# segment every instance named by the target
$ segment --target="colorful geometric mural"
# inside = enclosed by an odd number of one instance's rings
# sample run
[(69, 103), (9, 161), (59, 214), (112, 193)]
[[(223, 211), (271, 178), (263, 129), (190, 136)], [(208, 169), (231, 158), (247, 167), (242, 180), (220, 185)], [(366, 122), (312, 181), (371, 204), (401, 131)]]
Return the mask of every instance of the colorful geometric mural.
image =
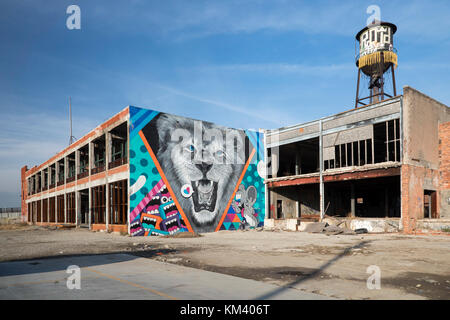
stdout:
[(155, 235), (169, 235), (180, 232), (209, 232), (221, 230), (234, 230), (244, 227), (255, 228), (263, 225), (265, 213), (264, 198), (264, 186), (260, 168), (264, 168), (262, 133), (232, 129), (206, 122), (134, 107), (130, 107), (130, 232), (132, 236)]

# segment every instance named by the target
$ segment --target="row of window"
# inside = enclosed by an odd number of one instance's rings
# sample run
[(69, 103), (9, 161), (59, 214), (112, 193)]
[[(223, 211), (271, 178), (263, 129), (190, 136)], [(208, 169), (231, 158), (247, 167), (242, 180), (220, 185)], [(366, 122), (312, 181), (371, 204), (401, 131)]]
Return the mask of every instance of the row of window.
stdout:
[[(66, 160), (60, 160), (46, 169), (28, 179), (28, 195), (30, 195), (68, 183), (84, 178), (90, 175), (96, 174), (106, 170), (105, 147), (103, 141), (93, 141), (94, 147), (94, 167), (89, 171), (89, 158), (88, 145), (82, 147), (78, 150), (79, 154), (79, 169), (76, 173), (75, 156), (75, 152), (68, 156)], [(111, 145), (111, 160), (108, 164), (108, 170), (124, 164), (128, 163), (127, 154), (127, 144), (126, 137), (122, 139), (113, 139)], [(65, 166), (67, 162), (67, 177), (65, 177), (66, 173)], [(58, 168), (58, 176), (56, 173), (56, 168)]]
[[(91, 218), (90, 220), (92, 224), (106, 224), (106, 188), (109, 187), (109, 224), (127, 224), (128, 202), (127, 179), (116, 182), (91, 188), (91, 207), (89, 210), (89, 202), (88, 189), (80, 191), (80, 214), (81, 224), (87, 224), (89, 221), (89, 215), (91, 212)], [(72, 192), (65, 195), (60, 195), (28, 203), (28, 222), (32, 223), (41, 222), (76, 223), (76, 203), (75, 201), (76, 193)]]

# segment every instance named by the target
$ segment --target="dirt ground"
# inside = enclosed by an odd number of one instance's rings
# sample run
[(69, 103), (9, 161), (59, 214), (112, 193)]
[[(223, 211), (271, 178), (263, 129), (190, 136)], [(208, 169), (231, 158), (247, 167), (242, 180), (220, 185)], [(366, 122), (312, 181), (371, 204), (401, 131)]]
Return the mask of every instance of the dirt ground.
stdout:
[[(204, 234), (198, 237), (130, 237), (112, 233), (94, 232), (84, 229), (59, 229), (20, 225), (12, 226), (0, 226), (0, 261), (7, 261), (73, 255), (98, 254), (116, 252), (124, 252), (143, 257), (271, 283), (342, 299), (450, 299), (450, 236), (409, 236), (398, 234), (337, 235), (333, 236), (300, 232), (272, 231), (226, 231)], [(367, 273), (367, 268), (372, 265), (379, 266), (381, 273), (381, 289), (367, 289), (367, 279), (371, 274)]]

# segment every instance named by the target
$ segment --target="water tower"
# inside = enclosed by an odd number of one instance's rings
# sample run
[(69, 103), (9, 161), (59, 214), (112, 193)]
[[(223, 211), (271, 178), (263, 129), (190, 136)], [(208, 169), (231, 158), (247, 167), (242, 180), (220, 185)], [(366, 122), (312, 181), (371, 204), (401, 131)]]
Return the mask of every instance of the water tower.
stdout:
[[(391, 97), (396, 96), (395, 74), (394, 70), (397, 66), (398, 62), (396, 50), (393, 45), (393, 34), (397, 31), (397, 27), (391, 23), (378, 21), (374, 21), (369, 25), (357, 33), (356, 39), (359, 43), (359, 53), (356, 54), (356, 64), (358, 68), (358, 74), (356, 98), (355, 108), (384, 100), (386, 96)], [(364, 78), (368, 78), (368, 88), (370, 92), (369, 97), (359, 98), (359, 91), (361, 76), (361, 72)], [(393, 91), (390, 95), (385, 90), (385, 72), (391, 71), (392, 77)]]

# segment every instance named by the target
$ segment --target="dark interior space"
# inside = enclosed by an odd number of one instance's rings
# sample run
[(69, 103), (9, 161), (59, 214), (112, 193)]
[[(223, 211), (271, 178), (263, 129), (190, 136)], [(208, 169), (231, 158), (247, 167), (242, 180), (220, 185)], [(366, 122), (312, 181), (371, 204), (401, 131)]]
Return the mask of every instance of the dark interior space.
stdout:
[(269, 191), (273, 193), (276, 204), (276, 208), (273, 219), (297, 218), (297, 215), (302, 216), (316, 215), (320, 214), (320, 208), (319, 185), (317, 184), (311, 184), (291, 186), (273, 188)]
[(390, 161), (401, 161), (400, 138), (400, 123), (398, 119), (388, 121), (376, 124), (375, 123), (373, 127), (374, 133), (374, 147), (375, 163), (378, 163)]
[(89, 146), (88, 144), (79, 149), (79, 171), (77, 174), (77, 179), (80, 179), (85, 177), (89, 175)]
[(62, 159), (57, 162), (58, 170), (58, 180), (57, 185), (59, 186), (65, 183), (64, 168), (64, 159)]
[(70, 182), (74, 181), (76, 177), (75, 178), (76, 172), (76, 167), (75, 152), (74, 152), (67, 156), (68, 172), (67, 178), (66, 181), (67, 183)]
[(400, 176), (395, 176), (391, 177), (387, 177), (368, 179), (340, 182), (331, 182), (325, 184), (325, 201), (326, 215), (342, 217), (352, 217), (352, 199), (354, 199), (355, 213), (355, 217), (380, 218), (390, 217), (395, 218), (400, 217)]
[(96, 224), (102, 224), (106, 223), (106, 185), (99, 185), (101, 186), (94, 187), (91, 189), (92, 195), (92, 214), (91, 219), (92, 219), (91, 223)]
[(105, 157), (106, 153), (105, 144), (105, 135), (102, 135), (102, 136), (93, 141), (94, 148), (94, 168), (91, 169), (91, 174), (95, 174), (101, 172), (105, 170)]
[(299, 142), (283, 145), (279, 147), (279, 164), (278, 177), (305, 174), (317, 172), (319, 171), (319, 139), (316, 138), (311, 139)]
[(56, 183), (56, 164), (54, 164), (49, 167), (50, 172), (49, 173), (49, 188), (51, 189), (55, 187)]
[(424, 190), (424, 218), (434, 219), (438, 218), (437, 209), (437, 195), (436, 191), (430, 190)]
[(123, 164), (127, 163), (127, 124), (126, 122), (114, 128), (110, 133), (111, 135), (111, 160), (109, 164), (109, 168), (113, 168)]
[(80, 203), (80, 211), (81, 215), (80, 220), (80, 225), (88, 225), (89, 223), (89, 189), (85, 189), (80, 191), (79, 190), (81, 202)]

